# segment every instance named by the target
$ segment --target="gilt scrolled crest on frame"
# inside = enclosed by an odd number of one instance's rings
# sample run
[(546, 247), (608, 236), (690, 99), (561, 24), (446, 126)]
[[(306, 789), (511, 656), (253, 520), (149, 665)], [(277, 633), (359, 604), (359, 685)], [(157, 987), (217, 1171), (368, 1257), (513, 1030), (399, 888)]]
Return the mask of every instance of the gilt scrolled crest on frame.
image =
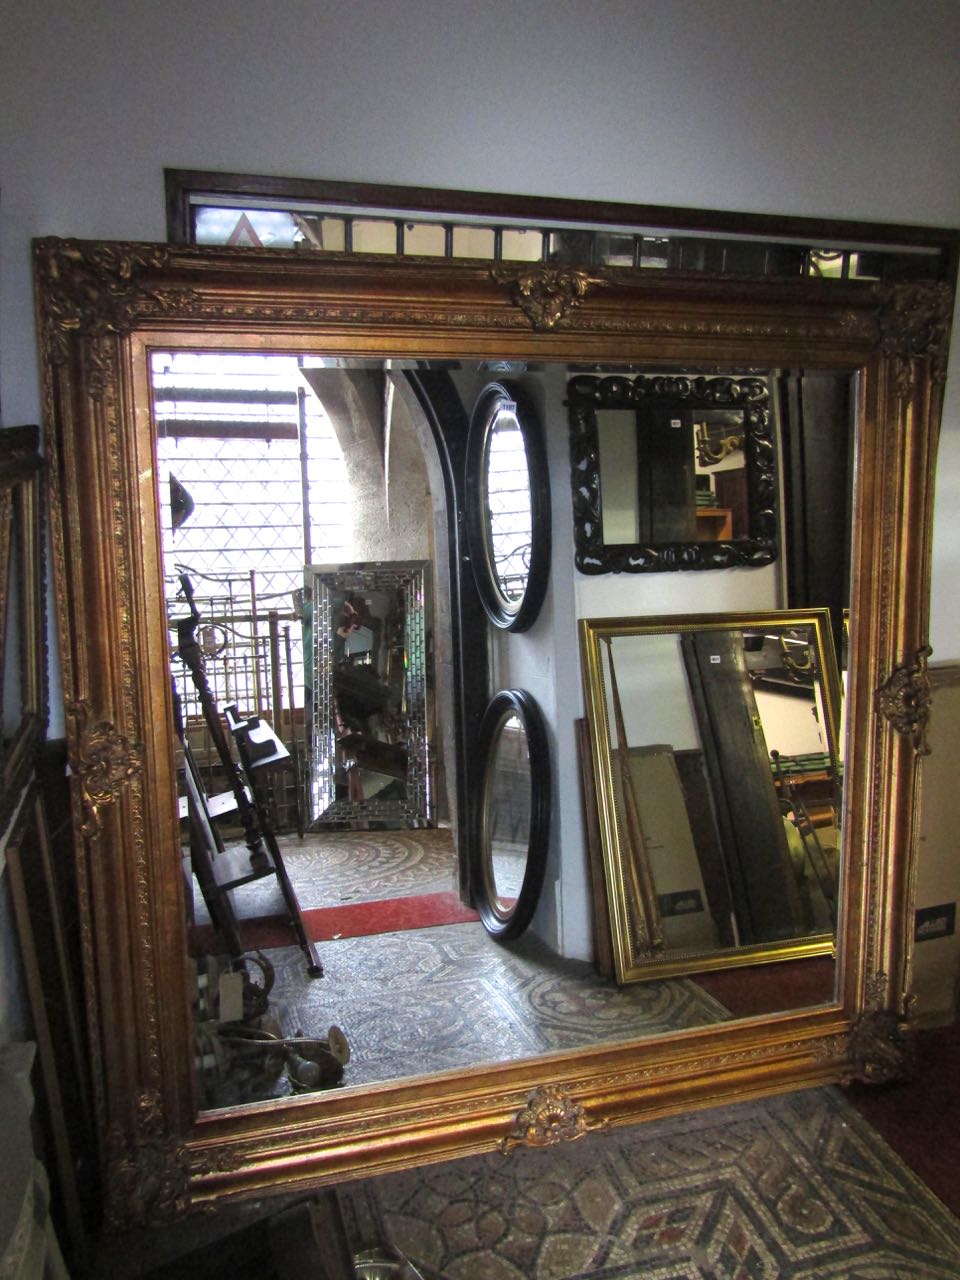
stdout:
[(79, 782), (86, 819), (81, 827), (81, 833), (88, 837), (98, 837), (102, 829), (102, 810), (116, 803), (126, 783), (142, 771), (142, 748), (119, 734), (109, 721), (101, 721), (91, 724), (88, 703), (80, 701), (69, 706), (70, 713), (79, 721), (79, 742), (71, 763), (72, 770)]
[(932, 652), (931, 646), (925, 646), (918, 651), (914, 662), (898, 667), (877, 691), (876, 700), (877, 708), (895, 730), (909, 740), (915, 752), (922, 755), (928, 754), (929, 750), (926, 741), (926, 730), (929, 718), (932, 697), (927, 667), (927, 661)]
[(901, 283), (890, 289), (879, 315), (882, 349), (896, 360), (898, 383), (902, 396), (908, 395), (912, 384), (913, 360), (919, 358), (930, 360), (931, 379), (940, 385), (945, 379), (954, 301), (953, 289), (941, 282)]
[[(517, 1118), (535, 1094), (546, 1109), (529, 1122), (553, 1136), (768, 1092), (876, 1072), (876, 1057), (903, 1061), (901, 1042), (875, 1029), (899, 1026), (909, 977), (908, 899), (915, 834), (916, 757), (910, 732), (901, 734), (876, 707), (877, 689), (925, 648), (933, 458), (946, 346), (946, 290), (854, 280), (717, 277), (590, 266), (572, 287), (546, 279), (523, 294), (523, 267), (491, 273), (489, 263), (47, 240), (34, 246), (57, 616), (65, 700), (89, 707), (89, 723), (110, 725), (108, 754), (124, 777), (111, 783), (95, 858), (79, 858), (84, 962), (109, 1214), (116, 1223), (159, 1220), (230, 1197), (308, 1189), (340, 1178), (495, 1148), (516, 1133)], [(848, 742), (841, 984), (830, 1004), (550, 1056), (315, 1096), (234, 1111), (200, 1112), (195, 1108), (170, 705), (164, 677), (169, 655), (163, 610), (147, 351), (162, 344), (201, 349), (310, 350), (331, 356), (554, 361), (579, 366), (639, 365), (660, 370), (820, 367), (859, 372), (859, 408)], [(69, 718), (71, 757), (84, 760), (81, 718)]]

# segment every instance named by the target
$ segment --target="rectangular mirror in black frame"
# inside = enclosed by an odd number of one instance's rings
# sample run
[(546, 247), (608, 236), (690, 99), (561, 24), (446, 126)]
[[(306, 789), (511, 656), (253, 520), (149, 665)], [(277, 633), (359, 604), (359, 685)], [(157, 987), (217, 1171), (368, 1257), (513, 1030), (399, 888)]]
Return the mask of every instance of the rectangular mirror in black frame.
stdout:
[(637, 374), (577, 374), (568, 382), (567, 397), (573, 488), (576, 567), (585, 574), (721, 568), (771, 563), (777, 556), (776, 461), (767, 378), (755, 375)]

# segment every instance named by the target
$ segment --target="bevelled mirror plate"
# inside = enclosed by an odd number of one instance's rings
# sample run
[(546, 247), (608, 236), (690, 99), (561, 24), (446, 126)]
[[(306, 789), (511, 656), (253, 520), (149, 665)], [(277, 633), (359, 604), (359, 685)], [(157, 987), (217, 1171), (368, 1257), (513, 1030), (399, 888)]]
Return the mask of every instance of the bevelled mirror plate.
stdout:
[[(904, 1060), (911, 878), (915, 844), (915, 786), (927, 707), (925, 668), (932, 470), (953, 293), (946, 284), (695, 277), (615, 268), (439, 262), (48, 240), (35, 247), (56, 605), (75, 808), (85, 982), (109, 1216), (116, 1224), (157, 1220), (228, 1197), (297, 1191), (334, 1180), (574, 1132), (784, 1089), (850, 1078), (889, 1078)], [(330, 361), (489, 362), (539, 362), (570, 368), (841, 370), (858, 375), (843, 835), (838, 881), (835, 994), (816, 1005), (550, 1050), (510, 1061), (497, 1043), (485, 1063), (220, 1110), (199, 1110), (194, 1073), (194, 989), (184, 964), (187, 928), (178, 811), (150, 352), (215, 351), (309, 353)], [(463, 822), (476, 763), (476, 732), (490, 685), (472, 678), (476, 613), (464, 587), (462, 530), (452, 519), (446, 551), (456, 630), (450, 654), (452, 782)], [(579, 786), (572, 725), (580, 711), (572, 662), (556, 698), (557, 776), (567, 789)], [(460, 512), (465, 409), (442, 440), (447, 492)], [(735, 431), (721, 422), (704, 443), (714, 454)], [(550, 619), (576, 645), (574, 615)], [(559, 559), (572, 575), (573, 545)], [(767, 571), (736, 566), (730, 577)], [(390, 400), (380, 380), (376, 403)]]

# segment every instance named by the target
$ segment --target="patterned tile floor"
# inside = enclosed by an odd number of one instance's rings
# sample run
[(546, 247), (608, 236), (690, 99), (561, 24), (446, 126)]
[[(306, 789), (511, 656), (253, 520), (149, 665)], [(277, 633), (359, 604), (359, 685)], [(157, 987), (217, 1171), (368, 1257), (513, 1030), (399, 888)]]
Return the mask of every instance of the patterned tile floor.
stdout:
[(278, 978), (272, 1001), (285, 1028), (322, 1029), (335, 1022), (347, 1035), (352, 1051), (343, 1084), (360, 1084), (461, 1067), (522, 1058), (597, 1042), (629, 1039), (719, 1021), (730, 1015), (690, 980), (674, 979), (619, 988), (598, 978), (589, 964), (559, 959), (528, 937), (506, 948), (489, 938), (478, 922), (323, 943), (324, 978), (305, 982), (302, 958), (296, 948), (270, 952)]
[[(545, 1150), (517, 1149), (342, 1185), (336, 1191), (354, 1248), (393, 1246), (412, 1258), (425, 1280), (941, 1280), (960, 1276), (960, 1224), (835, 1089), (817, 1089), (630, 1127)], [(456, 925), (410, 934), (324, 943), (325, 978), (309, 983), (296, 949), (272, 952), (280, 980), (274, 994), (284, 1018), (316, 1031), (337, 1020), (347, 1029), (353, 1048), (347, 1084), (571, 1046), (582, 1036), (629, 1037), (726, 1016), (692, 981), (670, 981), (619, 990), (596, 979), (587, 966), (570, 966), (544, 954), (529, 937), (510, 947), (497, 946), (477, 925)], [(242, 1280), (244, 1275), (273, 1278), (268, 1246), (261, 1247), (253, 1270), (238, 1269), (223, 1247), (205, 1255), (198, 1271), (185, 1258), (200, 1243), (246, 1229), (246, 1255), (282, 1202), (229, 1206), (196, 1226), (122, 1243), (99, 1276), (140, 1278), (164, 1263), (163, 1280)], [(414, 884), (449, 887), (442, 837), (424, 860), (413, 855), (407, 833), (391, 834), (363, 859), (360, 840), (344, 853), (337, 878), (317, 880), (320, 906), (364, 896), (398, 896)], [(420, 882), (416, 864), (430, 871)]]
[[(325, 976), (310, 980), (297, 948), (272, 949), (265, 953), (276, 971), (270, 1009), (285, 1034), (323, 1035), (332, 1023), (345, 1031), (352, 1050), (342, 1084), (349, 1086), (524, 1058), (594, 1043), (638, 1038), (727, 1019), (728, 1011), (691, 980), (671, 979), (619, 988), (598, 976), (590, 963), (560, 959), (529, 934), (506, 946), (493, 941), (477, 922), (339, 940), (318, 944)], [(288, 871), (304, 908), (451, 889), (455, 872), (449, 831), (349, 833), (285, 841)], [(236, 1105), (253, 1098), (282, 1096), (290, 1089), (284, 1076), (252, 1086), (235, 1078), (207, 1092), (208, 1106)], [(267, 914), (278, 908), (274, 879), (243, 887), (242, 894), (254, 890), (244, 913)]]
[[(307, 834), (302, 840), (295, 835), (280, 836), (278, 841), (287, 870), (302, 909), (333, 907), (341, 904), (456, 890), (456, 865), (451, 833), (446, 828), (417, 831), (349, 832)], [(254, 917), (283, 912), (283, 902), (274, 876), (247, 884), (234, 891), (234, 906), (239, 916)], [(198, 888), (194, 891), (197, 922), (207, 920)]]
[[(494, 1153), (340, 1185), (334, 1190), (352, 1248), (399, 1248), (425, 1280), (954, 1280), (960, 1273), (960, 1224), (834, 1088), (796, 1093), (590, 1135), (581, 1141), (541, 1150), (515, 1148), (507, 1157)], [(293, 1274), (328, 1276), (322, 1239), (313, 1264), (289, 1273), (274, 1256), (275, 1229), (287, 1231), (283, 1215), (310, 1198), (282, 1197), (223, 1206), (168, 1226), (105, 1239), (93, 1276), (100, 1280), (291, 1280)]]
[(353, 1246), (389, 1244), (405, 1253), (426, 1280), (732, 1280), (940, 1280), (960, 1275), (960, 1224), (834, 1089), (819, 1089), (590, 1136), (578, 1143), (542, 1150), (521, 1149), (393, 1175), (342, 1187), (338, 1193)]

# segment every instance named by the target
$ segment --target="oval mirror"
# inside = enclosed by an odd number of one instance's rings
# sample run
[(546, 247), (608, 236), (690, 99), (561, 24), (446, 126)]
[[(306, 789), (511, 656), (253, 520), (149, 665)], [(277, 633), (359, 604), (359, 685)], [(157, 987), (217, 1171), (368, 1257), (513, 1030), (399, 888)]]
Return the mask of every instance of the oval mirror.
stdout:
[(490, 701), (480, 726), (479, 758), (482, 770), (476, 826), (474, 881), (477, 910), (488, 933), (505, 941), (521, 934), (533, 917), (543, 884), (549, 832), (549, 763), (546, 733), (539, 708), (530, 694), (520, 690), (503, 690)]
[(550, 555), (550, 500), (546, 456), (537, 419), (520, 391), (495, 382), (482, 390), (473, 412), (467, 444), (465, 509), (467, 538), (477, 587), (486, 613), (496, 627), (523, 632), (535, 622), (546, 590)]

